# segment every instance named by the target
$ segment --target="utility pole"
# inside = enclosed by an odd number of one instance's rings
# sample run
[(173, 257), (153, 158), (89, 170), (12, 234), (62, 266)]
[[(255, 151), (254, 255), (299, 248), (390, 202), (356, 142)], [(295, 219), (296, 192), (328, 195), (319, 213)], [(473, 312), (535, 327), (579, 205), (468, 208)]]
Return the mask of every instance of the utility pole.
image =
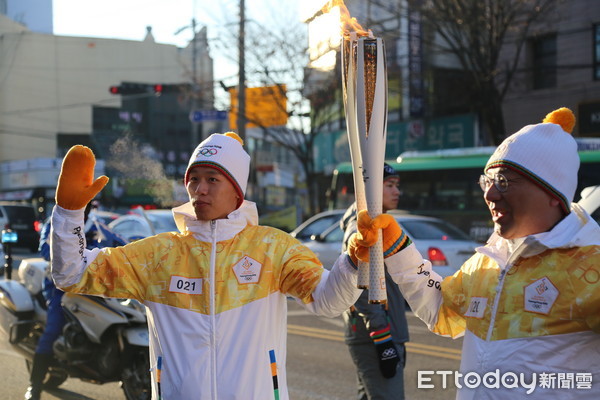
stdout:
[[(197, 45), (196, 22), (195, 18), (192, 18), (192, 23), (191, 25), (193, 34), (192, 43), (192, 113), (198, 110), (198, 98), (200, 90), (199, 89), (197, 74)], [(190, 148), (195, 148), (200, 142), (203, 138), (201, 136), (201, 126), (199, 122), (192, 122), (192, 147)]]
[(239, 71), (238, 94), (238, 103), (237, 126), (238, 134), (243, 141), (245, 141), (246, 131), (245, 103), (246, 99), (245, 86), (245, 0), (240, 0), (240, 10), (239, 33), (238, 41), (239, 61)]

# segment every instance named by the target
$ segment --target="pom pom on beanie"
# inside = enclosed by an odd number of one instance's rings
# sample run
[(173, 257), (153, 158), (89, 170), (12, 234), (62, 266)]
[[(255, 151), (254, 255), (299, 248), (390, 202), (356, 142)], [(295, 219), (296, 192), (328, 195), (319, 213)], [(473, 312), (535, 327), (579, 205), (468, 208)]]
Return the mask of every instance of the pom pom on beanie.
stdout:
[(572, 133), (576, 120), (575, 116), (571, 110), (565, 107), (562, 107), (547, 114), (542, 123), (553, 123), (561, 126), (564, 131), (568, 133)]

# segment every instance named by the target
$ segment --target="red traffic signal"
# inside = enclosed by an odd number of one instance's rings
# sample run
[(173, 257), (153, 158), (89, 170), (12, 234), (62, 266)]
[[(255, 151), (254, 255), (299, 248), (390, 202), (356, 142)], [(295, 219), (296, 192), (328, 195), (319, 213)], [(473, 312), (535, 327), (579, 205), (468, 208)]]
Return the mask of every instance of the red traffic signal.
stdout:
[(142, 83), (122, 83), (117, 86), (110, 86), (108, 91), (112, 94), (125, 95), (144, 94), (152, 93), (153, 85), (146, 84)]
[(176, 93), (181, 93), (186, 85), (182, 84), (155, 84), (153, 85), (152, 86), (152, 90), (155, 95), (159, 96), (163, 94)]
[(121, 83), (120, 85), (110, 86), (109, 91), (111, 94), (118, 95), (151, 94), (159, 96), (166, 93), (180, 93), (182, 85), (178, 84), (151, 84), (129, 83)]

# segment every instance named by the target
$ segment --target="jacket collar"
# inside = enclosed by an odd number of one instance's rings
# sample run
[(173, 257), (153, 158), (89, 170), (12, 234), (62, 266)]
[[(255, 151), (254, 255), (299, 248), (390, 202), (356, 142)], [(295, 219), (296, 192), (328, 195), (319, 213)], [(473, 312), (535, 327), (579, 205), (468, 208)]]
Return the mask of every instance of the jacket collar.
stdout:
[[(216, 223), (217, 242), (230, 239), (232, 238), (248, 225), (258, 225), (258, 214), (255, 203), (247, 200), (244, 200), (241, 206), (237, 209), (230, 213), (226, 219), (222, 219), (214, 220)], [(211, 221), (200, 221), (196, 219), (195, 213), (191, 201), (180, 206), (173, 208), (172, 212), (177, 226), (181, 233), (191, 232), (195, 238), (201, 241), (212, 241), (211, 226)]]

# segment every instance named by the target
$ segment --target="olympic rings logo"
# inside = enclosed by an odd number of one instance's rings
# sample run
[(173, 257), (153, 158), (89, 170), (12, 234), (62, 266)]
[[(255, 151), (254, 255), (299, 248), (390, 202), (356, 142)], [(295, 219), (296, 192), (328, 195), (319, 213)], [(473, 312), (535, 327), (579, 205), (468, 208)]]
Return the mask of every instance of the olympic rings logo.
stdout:
[(218, 152), (218, 150), (213, 148), (203, 148), (198, 151), (198, 154), (206, 157), (210, 157), (216, 155)]

